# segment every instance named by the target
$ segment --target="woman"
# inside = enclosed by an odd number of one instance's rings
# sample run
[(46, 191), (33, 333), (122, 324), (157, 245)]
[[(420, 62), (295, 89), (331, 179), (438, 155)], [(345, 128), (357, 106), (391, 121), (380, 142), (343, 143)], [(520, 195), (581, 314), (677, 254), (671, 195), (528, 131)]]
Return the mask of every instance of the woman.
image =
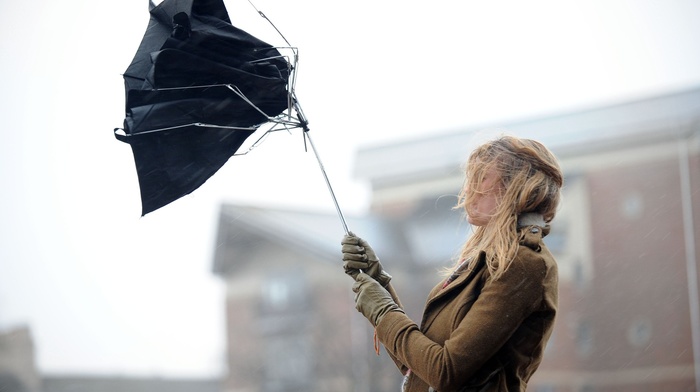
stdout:
[(390, 283), (391, 276), (383, 270), (378, 258), (367, 242), (351, 233), (342, 239), (342, 248), (345, 271), (355, 279), (356, 307), (374, 326), (377, 337), (405, 376), (403, 391), (524, 391), (530, 378), (541, 361), (545, 345), (551, 334), (557, 306), (557, 265), (541, 238), (549, 233), (549, 223), (555, 216), (563, 180), (559, 164), (551, 152), (539, 142), (507, 136), (481, 145), (471, 154), (467, 163), (465, 185), (459, 196), (458, 208), (463, 208), (474, 231), (463, 247), (457, 263), (429, 294), (420, 327), (406, 316)]

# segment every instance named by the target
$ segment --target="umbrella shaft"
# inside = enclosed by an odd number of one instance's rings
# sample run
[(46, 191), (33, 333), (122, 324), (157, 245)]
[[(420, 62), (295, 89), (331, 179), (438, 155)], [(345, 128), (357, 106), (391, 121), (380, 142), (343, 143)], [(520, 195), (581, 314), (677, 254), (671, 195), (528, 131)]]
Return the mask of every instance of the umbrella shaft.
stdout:
[(311, 138), (309, 132), (305, 131), (305, 136), (307, 137), (310, 144), (313, 152), (316, 158), (325, 181), (331, 196), (337, 212), (345, 233), (349, 235), (349, 230), (346, 222), (335, 195), (324, 167), (319, 155)]

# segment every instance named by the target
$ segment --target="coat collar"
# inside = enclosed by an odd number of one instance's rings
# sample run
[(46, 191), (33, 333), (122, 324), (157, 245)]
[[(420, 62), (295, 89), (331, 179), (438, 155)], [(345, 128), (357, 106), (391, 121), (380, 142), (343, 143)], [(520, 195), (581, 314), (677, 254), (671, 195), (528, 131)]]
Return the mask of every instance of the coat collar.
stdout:
[(439, 312), (438, 308), (445, 305), (444, 301), (440, 306), (441, 299), (457, 290), (461, 290), (467, 285), (474, 280), (485, 267), (485, 253), (481, 252), (475, 263), (469, 263), (464, 271), (451, 282), (450, 284), (443, 288), (443, 282), (441, 282), (433, 288), (428, 298), (421, 323), (421, 329), (424, 330), (430, 326)]

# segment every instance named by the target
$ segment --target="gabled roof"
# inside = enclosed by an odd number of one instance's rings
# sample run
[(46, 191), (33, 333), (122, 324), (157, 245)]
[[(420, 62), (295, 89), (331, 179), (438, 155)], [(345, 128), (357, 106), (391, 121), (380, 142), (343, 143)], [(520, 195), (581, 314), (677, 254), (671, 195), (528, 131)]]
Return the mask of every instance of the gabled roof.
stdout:
[(391, 186), (398, 183), (407, 183), (422, 179), (455, 174), (455, 169), (463, 165), (470, 151), (483, 141), (479, 138), (491, 138), (500, 131), (541, 141), (561, 157), (573, 154), (584, 154), (596, 150), (615, 148), (632, 143), (649, 143), (657, 140), (684, 137), (693, 130), (692, 126), (700, 120), (700, 87), (676, 93), (567, 113), (468, 128), (440, 134), (431, 133), (429, 136), (390, 144), (360, 148), (356, 159), (355, 176), (370, 181), (374, 187)]

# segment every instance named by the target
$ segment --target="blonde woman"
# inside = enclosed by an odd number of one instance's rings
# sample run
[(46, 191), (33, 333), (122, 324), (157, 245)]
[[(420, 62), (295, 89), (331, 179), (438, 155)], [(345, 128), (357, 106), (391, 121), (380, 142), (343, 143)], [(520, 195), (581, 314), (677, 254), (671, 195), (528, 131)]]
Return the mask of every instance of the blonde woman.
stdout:
[(406, 316), (390, 282), (391, 276), (383, 270), (378, 258), (367, 242), (351, 233), (342, 239), (342, 248), (345, 272), (353, 277), (356, 307), (375, 328), (376, 336), (404, 375), (403, 392), (450, 391), (524, 391), (530, 378), (540, 364), (546, 343), (551, 334), (557, 308), (557, 263), (541, 239), (549, 233), (549, 223), (555, 217), (563, 181), (562, 173), (554, 155), (539, 142), (507, 136), (483, 144), (472, 153), (467, 161), (465, 186), (460, 193), (458, 207), (464, 209), (469, 222), (474, 228), (473, 233), (465, 243), (456, 264), (429, 294), (420, 327)]

